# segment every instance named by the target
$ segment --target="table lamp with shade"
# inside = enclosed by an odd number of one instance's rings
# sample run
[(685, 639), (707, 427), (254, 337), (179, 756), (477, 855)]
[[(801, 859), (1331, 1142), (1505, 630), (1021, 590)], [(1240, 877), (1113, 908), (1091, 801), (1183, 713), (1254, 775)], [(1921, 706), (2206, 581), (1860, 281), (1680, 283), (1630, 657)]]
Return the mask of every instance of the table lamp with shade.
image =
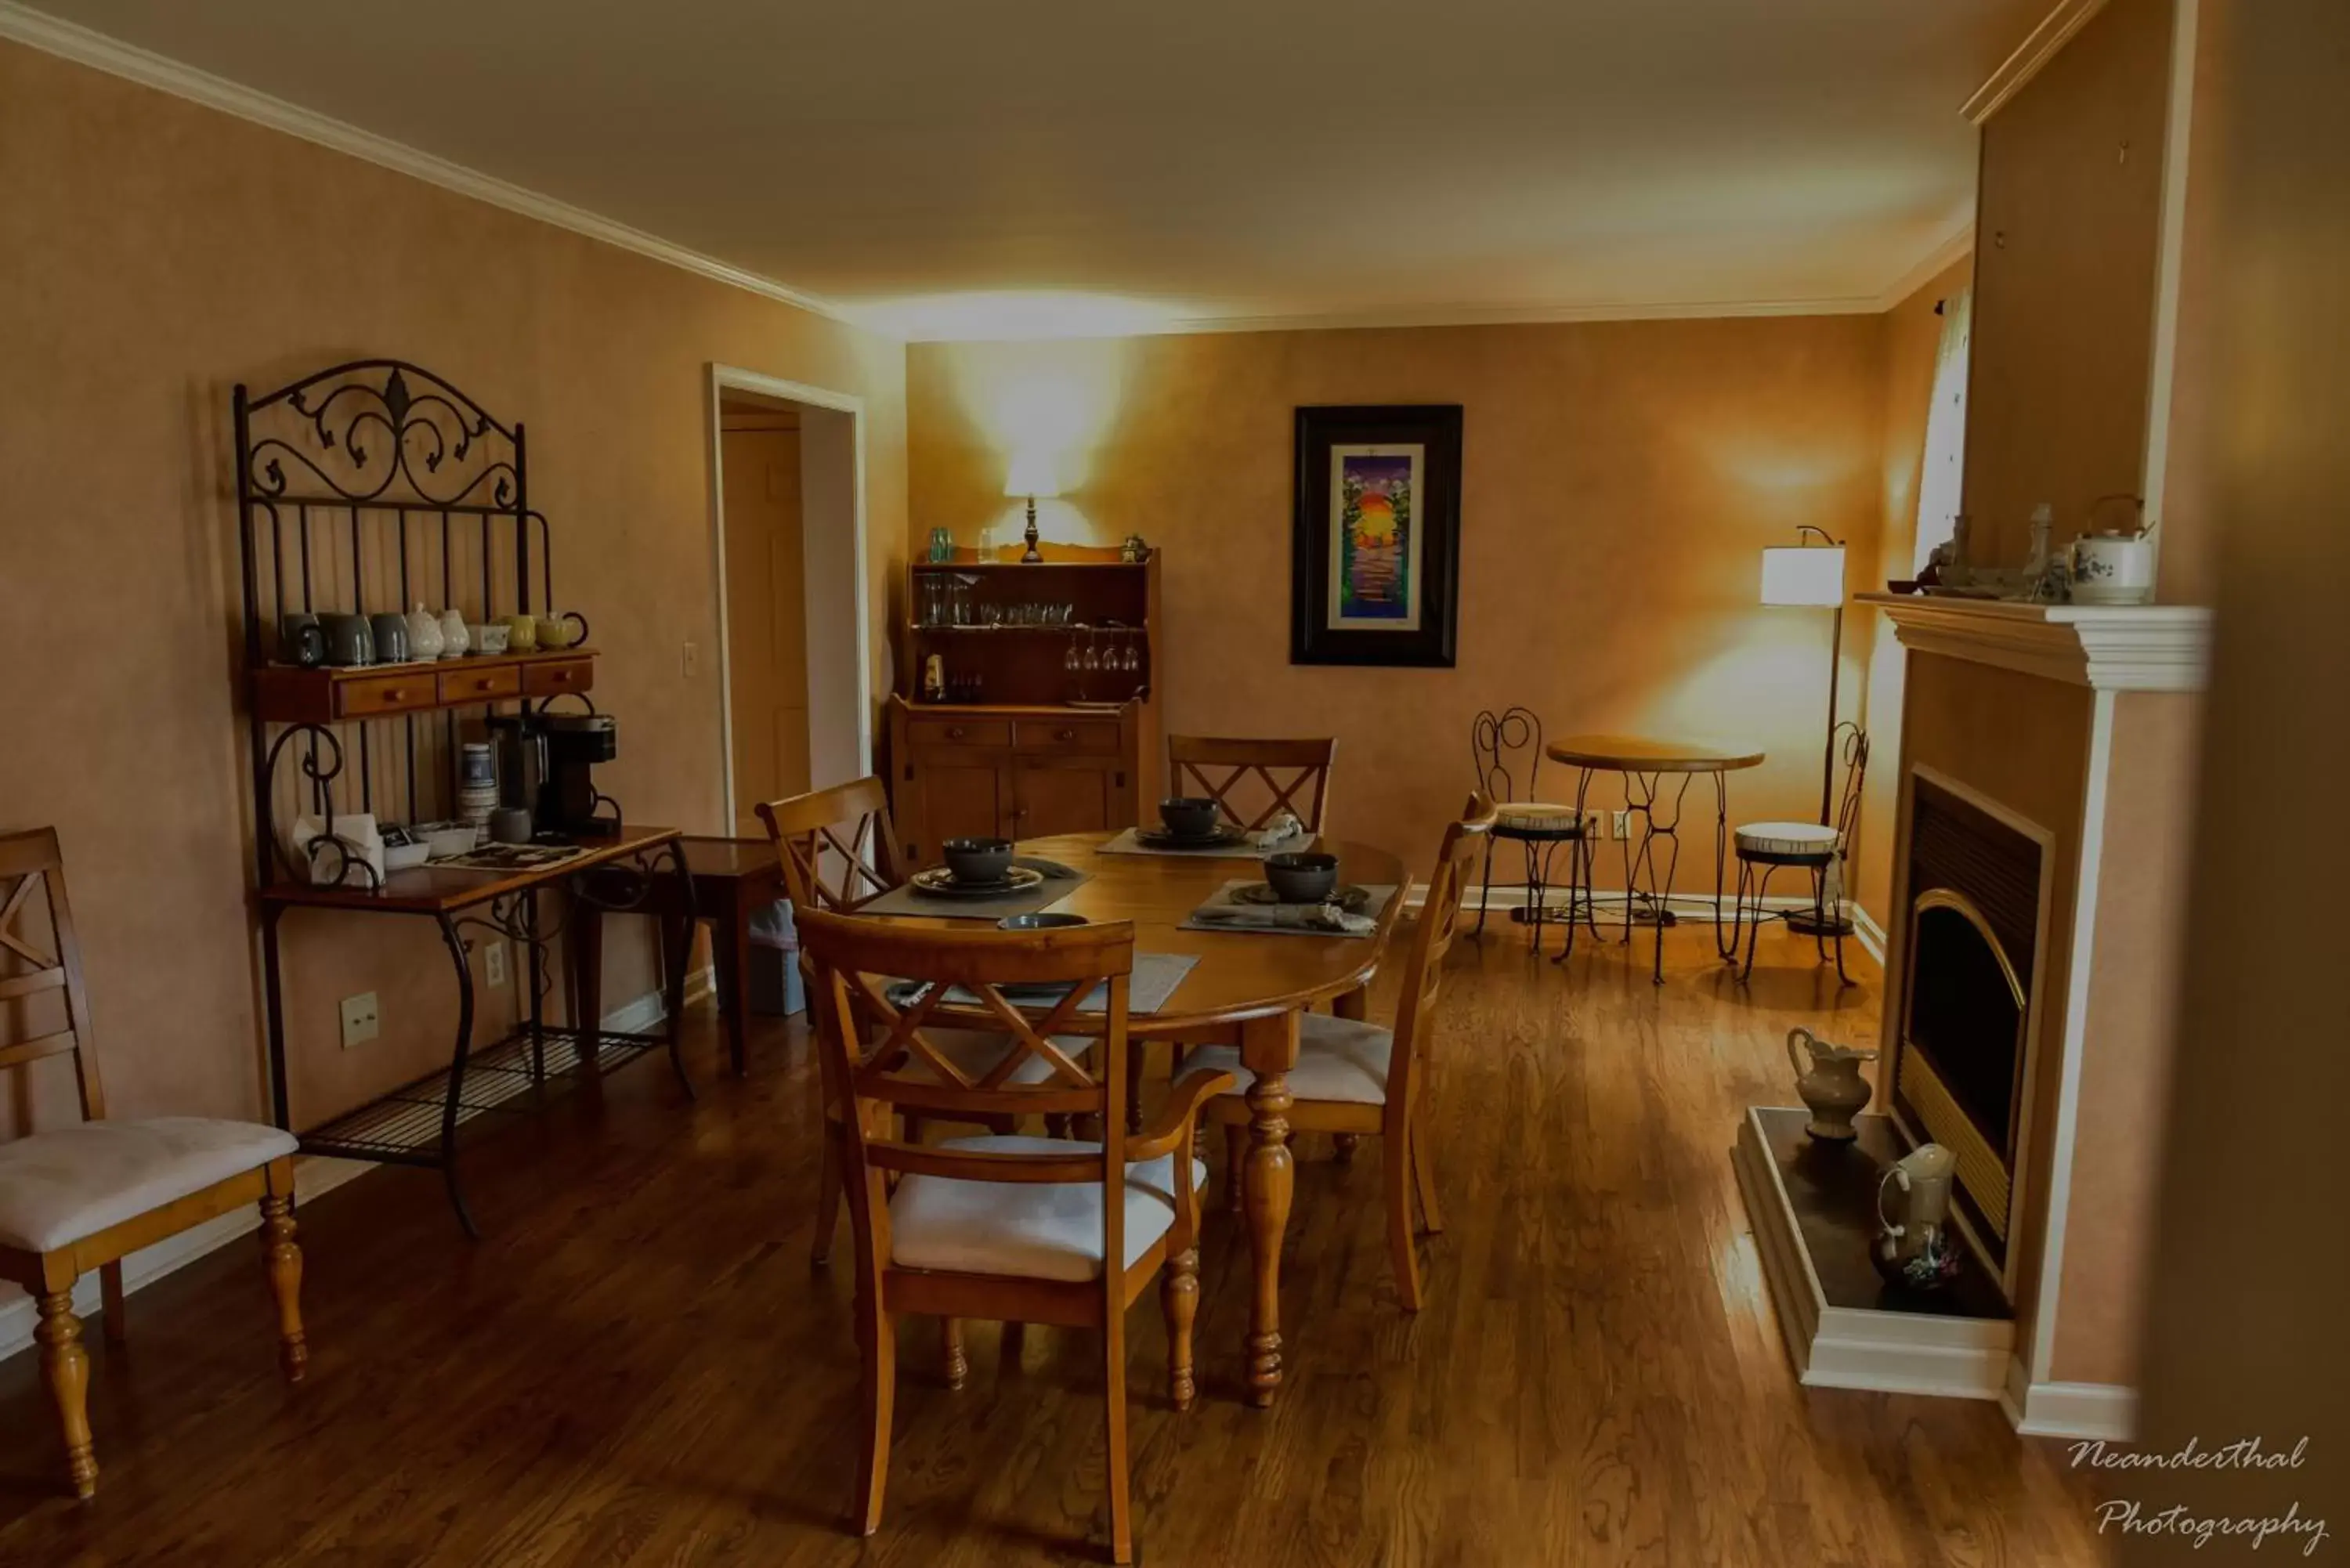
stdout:
[[(1823, 826), (1834, 826), (1835, 741), (1841, 658), (1841, 633), (1845, 583), (1846, 550), (1842, 543), (1814, 524), (1800, 525), (1797, 545), (1763, 549), (1760, 599), (1767, 607), (1827, 607), (1833, 611), (1826, 739), (1825, 744), (1820, 819)], [(1814, 922), (1806, 910), (1789, 914), (1788, 926), (1809, 934)], [(1846, 920), (1840, 910), (1832, 910), (1826, 918), (1831, 926)]]
[(1016, 451), (1008, 468), (1003, 494), (1008, 498), (1026, 500), (1024, 539), (1026, 548), (1021, 559), (1025, 565), (1042, 562), (1039, 547), (1036, 504), (1038, 498), (1055, 498), (1060, 494), (1058, 465), (1051, 453), (1038, 451)]

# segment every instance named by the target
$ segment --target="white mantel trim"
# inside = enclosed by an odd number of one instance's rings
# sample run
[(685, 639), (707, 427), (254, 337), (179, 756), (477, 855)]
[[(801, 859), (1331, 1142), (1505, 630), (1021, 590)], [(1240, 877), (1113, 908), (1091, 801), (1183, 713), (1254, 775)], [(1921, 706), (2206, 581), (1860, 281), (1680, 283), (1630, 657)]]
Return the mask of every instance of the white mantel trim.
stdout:
[(1857, 603), (1884, 610), (1906, 649), (1961, 659), (2102, 691), (2189, 691), (2203, 689), (2208, 674), (2210, 612), (2206, 607), (2046, 605), (1874, 593), (1855, 596)]

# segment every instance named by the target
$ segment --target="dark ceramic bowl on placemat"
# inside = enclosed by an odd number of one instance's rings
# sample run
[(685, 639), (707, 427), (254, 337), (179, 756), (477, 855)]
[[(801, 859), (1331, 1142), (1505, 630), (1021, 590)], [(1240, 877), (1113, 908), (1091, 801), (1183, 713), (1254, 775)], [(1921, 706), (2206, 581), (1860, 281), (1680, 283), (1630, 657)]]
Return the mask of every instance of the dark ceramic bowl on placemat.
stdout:
[(1336, 888), (1338, 862), (1335, 855), (1319, 852), (1287, 852), (1269, 856), (1264, 862), (1266, 880), (1283, 903), (1320, 903), (1330, 897)]
[(1011, 867), (1013, 845), (1010, 839), (996, 837), (960, 837), (946, 839), (941, 846), (943, 861), (957, 881), (971, 884), (1001, 885)]
[(996, 923), (998, 929), (1009, 931), (1028, 932), (1085, 926), (1089, 923), (1085, 916), (1073, 913), (1055, 911), (1033, 911), (1003, 917)]
[(1159, 810), (1166, 833), (1176, 839), (1204, 840), (1216, 835), (1219, 826), (1219, 803), (1211, 797), (1170, 797), (1159, 802)]

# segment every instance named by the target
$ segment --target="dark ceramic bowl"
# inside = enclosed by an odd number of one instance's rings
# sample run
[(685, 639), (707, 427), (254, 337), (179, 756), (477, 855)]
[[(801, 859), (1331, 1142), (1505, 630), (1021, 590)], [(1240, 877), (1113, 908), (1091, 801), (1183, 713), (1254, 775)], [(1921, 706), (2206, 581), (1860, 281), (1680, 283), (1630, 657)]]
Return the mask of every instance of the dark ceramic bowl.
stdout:
[(996, 923), (999, 929), (1024, 932), (1079, 927), (1088, 924), (1087, 918), (1076, 913), (1050, 911), (1033, 911), (1003, 917)]
[(1338, 864), (1336, 855), (1317, 852), (1286, 852), (1267, 857), (1264, 865), (1266, 879), (1282, 902), (1300, 904), (1317, 903), (1328, 898), (1336, 886)]
[(1014, 848), (1011, 840), (996, 837), (962, 837), (946, 840), (941, 846), (942, 857), (955, 881), (970, 883), (1001, 882), (1008, 874)]
[(1178, 837), (1207, 837), (1214, 832), (1219, 821), (1219, 805), (1214, 799), (1204, 797), (1170, 797), (1160, 802), (1159, 809), (1166, 831)]

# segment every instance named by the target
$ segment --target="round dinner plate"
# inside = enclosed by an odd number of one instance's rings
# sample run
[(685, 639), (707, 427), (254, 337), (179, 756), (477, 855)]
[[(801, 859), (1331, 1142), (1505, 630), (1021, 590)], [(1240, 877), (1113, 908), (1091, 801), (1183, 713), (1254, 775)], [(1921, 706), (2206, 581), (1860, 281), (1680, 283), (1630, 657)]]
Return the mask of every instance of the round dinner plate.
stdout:
[(1135, 831), (1138, 842), (1156, 847), (1177, 848), (1201, 848), (1222, 846), (1243, 842), (1245, 836), (1241, 828), (1223, 823), (1209, 835), (1193, 836), (1178, 836), (1162, 828), (1137, 827)]
[(983, 883), (971, 883), (955, 880), (950, 869), (941, 866), (917, 872), (910, 879), (910, 885), (920, 893), (937, 897), (981, 898), (1000, 897), (1026, 891), (1039, 886), (1045, 879), (1044, 874), (1032, 868), (1014, 865), (1002, 879)]
[[(1352, 885), (1334, 890), (1331, 896), (1318, 902), (1326, 905), (1336, 905), (1347, 913), (1357, 912), (1367, 906), (1371, 896), (1366, 888)], [(1273, 906), (1285, 903), (1268, 883), (1256, 883), (1234, 888), (1231, 896), (1233, 902), (1252, 905)]]

